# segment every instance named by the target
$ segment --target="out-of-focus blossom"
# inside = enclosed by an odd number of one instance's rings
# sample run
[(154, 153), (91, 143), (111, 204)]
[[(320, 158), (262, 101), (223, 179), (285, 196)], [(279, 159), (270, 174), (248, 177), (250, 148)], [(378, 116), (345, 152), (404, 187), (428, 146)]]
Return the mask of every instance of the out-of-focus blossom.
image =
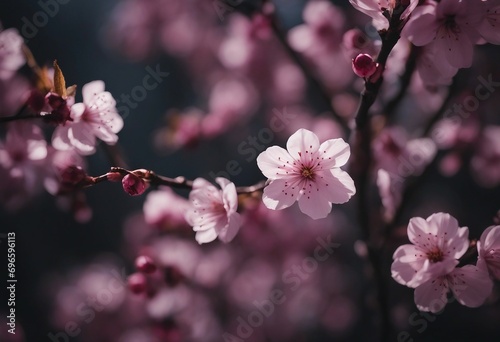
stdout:
[[(50, 194), (55, 195), (59, 193), (64, 192), (67, 190), (74, 190), (74, 187), (67, 188), (72, 185), (67, 183), (67, 179), (63, 179), (63, 173), (68, 171), (71, 167), (80, 170), (80, 175), (85, 173), (86, 165), (85, 161), (82, 156), (81, 156), (72, 150), (66, 151), (60, 151), (53, 148), (49, 147), (48, 152), (48, 158), (49, 160), (44, 183), (45, 188)], [(76, 182), (70, 182), (74, 185)]]
[(499, 280), (500, 280), (500, 226), (490, 226), (483, 232), (480, 239), (477, 243), (478, 255), (478, 259), (477, 266), (488, 271), (491, 276)]
[(432, 86), (447, 85), (451, 84), (453, 76), (458, 72), (458, 68), (453, 66), (449, 63), (436, 63), (437, 56), (435, 50), (430, 45), (423, 47), (417, 61), (417, 65), (416, 69), (422, 80), (423, 80), (424, 84)]
[(404, 2), (406, 7), (399, 18), (403, 21), (408, 18), (418, 4), (418, 0), (401, 1), (389, 0), (349, 0), (350, 3), (359, 11), (373, 18), (372, 24), (377, 30), (387, 29), (389, 26), (389, 22), (388, 18), (392, 17), (394, 10), (397, 9), (396, 5), (403, 6)]
[(187, 148), (196, 146), (202, 137), (202, 122), (205, 114), (202, 111), (195, 108), (191, 108), (181, 113), (173, 112), (168, 113), (168, 123), (167, 127), (161, 129), (156, 133), (155, 140), (156, 146), (161, 149), (166, 149), (172, 151), (182, 148), (187, 147)]
[(28, 81), (24, 77), (16, 75), (7, 80), (0, 79), (0, 117), (9, 116), (15, 115), (21, 108), (26, 101), (29, 96), (30, 90), (30, 86)]
[(332, 203), (346, 203), (355, 193), (354, 181), (346, 172), (340, 169), (347, 161), (350, 155), (349, 145), (342, 139), (333, 139), (325, 141), (320, 145), (318, 137), (312, 132), (304, 129), (300, 129), (290, 137), (287, 143), (287, 150), (277, 146), (270, 147), (258, 156), (257, 163), (264, 175), (272, 181), (264, 188), (263, 202), (269, 209), (280, 210), (288, 207), (297, 201), (302, 212), (314, 219), (325, 218), (332, 209)]
[(378, 55), (380, 48), (380, 41), (374, 41), (367, 37), (365, 33), (359, 29), (355, 28), (345, 32), (342, 39), (342, 44), (348, 59), (355, 58), (359, 54), (365, 53), (374, 56)]
[(477, 145), (476, 151), (471, 161), (472, 174), (477, 182), (484, 187), (494, 187), (500, 183), (500, 126), (486, 126), (483, 130)]
[(291, 29), (289, 33), (289, 40), (290, 44), (295, 50), (309, 54), (315, 55), (329, 50), (338, 49), (338, 44), (341, 38), (342, 29), (345, 21), (343, 13), (336, 7), (327, 1), (309, 1), (304, 9), (303, 15), (304, 23)]
[(40, 189), (42, 175), (46, 164), (47, 150), (47, 145), (41, 130), (38, 126), (26, 122), (10, 123), (4, 142), (0, 142), (0, 166), (3, 176), (1, 180), (0, 195), (8, 207), (15, 208), (19, 207)]
[(245, 80), (233, 79), (223, 79), (216, 83), (210, 96), (209, 103), (209, 113), (203, 118), (202, 125), (202, 133), (205, 137), (210, 138), (217, 136), (231, 129), (236, 125), (243, 125), (248, 119), (249, 114), (255, 109), (257, 101), (257, 94), (252, 84)]
[(116, 110), (116, 102), (110, 93), (104, 90), (104, 82), (100, 81), (94, 81), (83, 86), (82, 90), (83, 98), (83, 103), (77, 103), (71, 106), (71, 121), (66, 122), (64, 126), (58, 126), (53, 134), (52, 143), (55, 148), (61, 150), (67, 150), (74, 149), (79, 153), (86, 156), (95, 152), (96, 137), (109, 144), (114, 144), (119, 140), (116, 134), (123, 128), (123, 120)]
[(0, 32), (0, 79), (4, 80), (9, 79), (13, 76), (18, 69), (26, 62), (24, 54), (22, 50), (23, 42), (23, 38), (15, 28), (11, 28), (1, 31)]
[(476, 28), (479, 24), (479, 20), (478, 11), (480, 7), (479, 1), (444, 0), (439, 2), (429, 1), (419, 7), (414, 11), (410, 20), (403, 30), (403, 34), (414, 44), (418, 46), (425, 46), (431, 44), (430, 47), (433, 51), (437, 68), (444, 67), (447, 71), (450, 65), (455, 68), (461, 68), (470, 67), (472, 63), (473, 49), (474, 45), (479, 41), (480, 36)]
[(238, 200), (235, 184), (224, 178), (218, 177), (215, 181), (220, 185), (221, 190), (202, 178), (198, 178), (194, 181), (192, 190), (189, 196), (192, 206), (186, 214), (186, 219), (196, 233), (196, 241), (201, 244), (213, 241), (218, 237), (222, 242), (227, 243), (234, 239), (241, 225), (241, 221), (240, 214), (236, 212), (238, 205)]
[(412, 243), (401, 246), (396, 250), (393, 256), (394, 261), (391, 267), (392, 277), (399, 283), (415, 289), (415, 303), (420, 310), (425, 311), (438, 312), (447, 304), (447, 294), (450, 289), (461, 304), (471, 307), (476, 307), (482, 304), (491, 292), (493, 284), (487, 274), (481, 268), (471, 265), (467, 265), (461, 268), (455, 268), (459, 263), (458, 259), (463, 256), (469, 246), (468, 231), (466, 227), (460, 228), (456, 219), (448, 214), (436, 213), (425, 219), (417, 217), (411, 219), (408, 226), (408, 237)]
[(188, 225), (184, 216), (190, 205), (188, 200), (174, 193), (172, 189), (168, 187), (164, 187), (159, 190), (151, 191), (147, 196), (143, 208), (145, 220), (148, 224), (161, 228), (180, 228)]

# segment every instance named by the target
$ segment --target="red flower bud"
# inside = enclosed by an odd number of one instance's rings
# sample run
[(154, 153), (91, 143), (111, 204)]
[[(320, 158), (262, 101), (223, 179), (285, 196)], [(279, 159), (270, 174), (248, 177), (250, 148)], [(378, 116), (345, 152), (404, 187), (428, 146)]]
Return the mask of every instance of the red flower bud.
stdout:
[(367, 54), (360, 54), (355, 58), (353, 59), (352, 64), (352, 68), (355, 74), (361, 77), (368, 77), (374, 74), (377, 68), (377, 65), (371, 56)]
[(133, 174), (127, 174), (122, 180), (123, 189), (130, 195), (133, 196), (140, 195), (144, 193), (146, 188), (146, 184), (144, 180), (141, 178)]
[(147, 280), (144, 274), (140, 273), (135, 273), (131, 275), (130, 275), (128, 279), (128, 286), (131, 292), (136, 294), (140, 294), (145, 292), (147, 287)]
[(142, 256), (137, 257), (135, 261), (135, 265), (137, 270), (143, 273), (148, 274), (154, 273), (157, 267), (156, 266), (154, 262), (150, 257), (142, 255)]

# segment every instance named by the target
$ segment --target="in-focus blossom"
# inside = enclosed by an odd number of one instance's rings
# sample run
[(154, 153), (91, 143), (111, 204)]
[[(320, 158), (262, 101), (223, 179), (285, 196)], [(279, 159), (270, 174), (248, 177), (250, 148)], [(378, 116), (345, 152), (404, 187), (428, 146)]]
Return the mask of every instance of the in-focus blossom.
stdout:
[(119, 140), (116, 134), (123, 128), (123, 120), (116, 110), (116, 102), (110, 93), (104, 90), (104, 81), (93, 81), (83, 86), (82, 90), (83, 98), (83, 103), (77, 103), (71, 106), (71, 121), (66, 122), (65, 125), (57, 127), (52, 138), (52, 143), (55, 148), (61, 150), (75, 149), (79, 153), (86, 156), (95, 152), (96, 137), (109, 144), (114, 144)]
[(378, 30), (387, 29), (389, 25), (388, 17), (391, 17), (397, 3), (401, 3), (405, 2), (408, 3), (406, 8), (403, 12), (400, 17), (401, 20), (406, 20), (418, 4), (418, 0), (401, 1), (389, 0), (348, 0), (356, 9), (365, 14), (373, 18), (372, 25)]
[(0, 79), (5, 80), (11, 78), (18, 69), (26, 62), (24, 54), (22, 50), (23, 42), (23, 38), (16, 29), (11, 28), (6, 30), (0, 31)]
[(298, 201), (301, 211), (314, 219), (324, 218), (329, 214), (332, 208), (332, 203), (346, 203), (356, 192), (353, 180), (346, 172), (339, 168), (345, 165), (350, 155), (349, 145), (341, 138), (327, 140), (320, 145), (319, 138), (312, 132), (301, 128), (289, 138), (287, 145), (287, 150), (277, 146), (270, 147), (258, 156), (257, 163), (264, 175), (272, 181), (265, 187), (263, 195), (263, 202), (269, 209), (278, 210), (286, 208)]
[(481, 7), (477, 1), (443, 0), (438, 3), (430, 0), (413, 11), (412, 17), (403, 30), (403, 35), (407, 37), (412, 43), (418, 46), (425, 46), (429, 44), (435, 55), (434, 61), (438, 67), (449, 69), (448, 64), (455, 68), (461, 68), (470, 67), (472, 63), (473, 49), (474, 45), (479, 42), (480, 36), (476, 28), (479, 23), (478, 8)]
[(478, 259), (477, 266), (483, 269), (488, 271), (490, 275), (500, 281), (500, 226), (490, 226), (483, 232), (480, 239), (477, 243), (478, 255)]
[(450, 289), (461, 304), (471, 307), (476, 307), (481, 305), (491, 292), (493, 285), (487, 274), (480, 268), (473, 265), (467, 265), (461, 268), (455, 268), (459, 263), (458, 259), (463, 256), (469, 245), (467, 226), (460, 228), (456, 219), (446, 213), (436, 213), (425, 219), (417, 217), (411, 219), (408, 226), (408, 236), (412, 244), (401, 245), (396, 251), (393, 256), (394, 261), (391, 267), (392, 277), (399, 283), (415, 289), (415, 302), (418, 308), (422, 311), (438, 312), (447, 304), (447, 294)]
[(193, 188), (189, 196), (192, 206), (186, 214), (186, 219), (196, 233), (196, 241), (201, 244), (213, 241), (217, 237), (226, 244), (234, 239), (241, 225), (240, 213), (237, 213), (238, 199), (235, 184), (224, 178), (218, 177), (215, 181), (221, 186), (220, 190), (204, 179), (198, 178), (194, 181)]

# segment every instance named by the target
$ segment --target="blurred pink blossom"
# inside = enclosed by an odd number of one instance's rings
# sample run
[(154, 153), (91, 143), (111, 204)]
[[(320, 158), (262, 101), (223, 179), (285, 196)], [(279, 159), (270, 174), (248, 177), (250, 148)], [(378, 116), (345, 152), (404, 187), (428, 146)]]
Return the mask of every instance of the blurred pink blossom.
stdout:
[(490, 226), (483, 232), (481, 236), (480, 241), (477, 242), (478, 256), (477, 266), (488, 271), (492, 277), (500, 281), (500, 226)]
[(16, 29), (12, 28), (0, 31), (0, 79), (5, 80), (10, 79), (21, 66), (25, 64), (26, 60), (22, 48), (24, 42), (22, 37)]

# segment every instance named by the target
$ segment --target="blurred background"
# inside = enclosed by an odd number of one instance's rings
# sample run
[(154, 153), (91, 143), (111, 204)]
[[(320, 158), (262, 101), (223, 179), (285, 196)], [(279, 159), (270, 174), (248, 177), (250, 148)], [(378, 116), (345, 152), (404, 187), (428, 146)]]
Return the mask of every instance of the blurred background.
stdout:
[[(240, 317), (246, 318), (277, 288), (288, 298), (263, 324), (259, 324), (245, 341), (371, 341), (377, 321), (370, 298), (371, 287), (362, 258), (363, 246), (355, 243), (360, 238), (353, 204), (339, 205), (327, 219), (312, 222), (294, 207), (285, 212), (266, 212), (255, 198), (245, 198), (247, 222), (234, 242), (228, 245), (217, 242), (199, 247), (192, 233), (172, 207), (186, 204), (167, 190), (157, 190), (157, 197), (129, 197), (118, 184), (106, 183), (85, 190), (88, 220), (81, 220), (45, 190), (38, 193), (14, 210), (0, 205), (0, 233), (16, 232), (16, 313), (19, 335), (4, 334), (7, 299), (3, 284), (0, 305), (1, 341), (241, 341), (224, 333), (236, 336)], [(271, 34), (257, 22), (248, 23), (255, 2), (149, 0), (137, 1), (99, 0), (36, 1), (21, 0), (0, 2), (0, 20), (3, 28), (18, 28), (39, 64), (50, 66), (56, 58), (69, 85), (77, 84), (79, 89), (90, 81), (101, 80), (118, 101), (124, 121), (117, 149), (131, 169), (146, 168), (167, 176), (203, 177), (212, 180), (217, 173), (235, 168), (226, 163), (233, 160), (240, 168), (229, 178), (239, 185), (249, 185), (263, 179), (254, 160), (256, 153), (271, 145), (284, 145), (288, 136), (301, 126), (314, 130), (323, 139), (342, 136), (342, 129), (327, 112), (330, 107), (290, 59), (277, 40), (265, 36)], [(441, 315), (420, 315), (413, 302), (413, 290), (398, 285), (389, 277), (390, 258), (394, 249), (403, 242), (408, 217), (429, 215), (436, 211), (450, 212), (477, 239), (500, 208), (500, 189), (497, 184), (480, 187), (467, 166), (446, 177), (435, 164), (413, 198), (415, 204), (401, 216), (400, 227), (387, 254), (387, 280), (390, 290), (391, 317), (400, 341), (496, 341), (500, 338), (498, 288), (483, 308), (470, 309), (451, 302)], [(321, 69), (334, 74), (324, 82), (337, 95), (332, 100), (342, 116), (348, 119), (355, 109), (360, 84), (352, 75), (349, 58), (339, 58), (320, 63)], [(458, 86), (473, 91), (477, 74), (491, 74), (500, 79), (499, 66), (493, 64), (500, 51), (496, 46), (477, 47), (474, 69), (458, 74)], [(320, 240), (330, 237), (341, 246), (295, 287), (286, 272), (312, 254)], [(151, 255), (162, 271), (149, 278), (151, 293), (135, 295), (127, 291), (126, 278), (135, 271), (133, 263), (137, 255)], [(274, 2), (284, 31), (303, 23), (302, 12), (307, 1), (281, 0)], [(288, 111), (294, 120), (285, 129), (251, 147), (249, 138), (258, 137), (276, 112)], [(345, 30), (358, 27), (370, 34), (369, 19), (354, 12), (347, 1), (332, 1), (347, 14), (337, 22)], [(87, 160), (89, 175), (104, 174), (112, 164), (105, 149), (101, 148)], [(152, 69), (169, 73), (153, 88), (137, 98), (138, 89)], [(424, 116), (425, 108), (404, 101), (400, 122), (412, 122), (404, 115)], [(500, 124), (497, 93), (487, 106), (489, 124)], [(117, 288), (105, 305), (89, 304), (111, 284)], [(135, 98), (133, 105), (127, 104), (123, 96)], [(6, 253), (5, 238), (0, 241), (2, 254)], [(20, 73), (30, 77), (26, 66)], [(179, 191), (180, 196), (186, 198), (189, 192)], [(67, 331), (78, 331), (73, 338)], [(317, 53), (332, 56), (327, 50)], [(44, 131), (49, 139), (52, 129)], [(211, 114), (211, 120), (199, 121)], [(339, 33), (336, 44), (343, 40)]]

